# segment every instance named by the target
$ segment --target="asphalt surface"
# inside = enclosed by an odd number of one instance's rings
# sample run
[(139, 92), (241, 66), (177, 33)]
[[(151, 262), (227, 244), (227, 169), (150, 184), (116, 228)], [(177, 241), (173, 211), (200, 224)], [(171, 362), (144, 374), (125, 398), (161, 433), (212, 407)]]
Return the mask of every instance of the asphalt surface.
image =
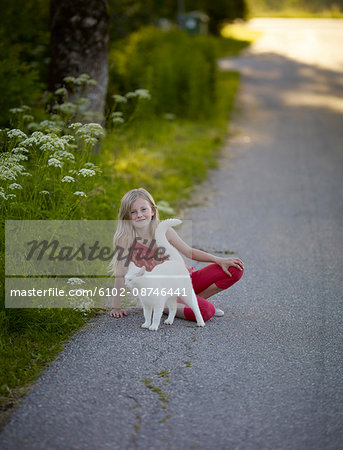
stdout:
[(102, 316), (93, 320), (81, 330), (40, 378), (0, 436), (0, 449), (274, 449), (339, 449), (343, 448), (342, 305), (343, 267), (343, 132), (342, 115), (343, 69), (340, 46), (343, 36), (342, 21), (255, 21), (254, 26), (267, 32), (253, 48), (236, 60), (221, 60), (222, 67), (239, 69), (242, 74), (242, 85), (233, 126), (218, 169), (194, 196), (204, 202), (189, 209), (187, 217), (193, 219), (193, 246), (214, 252), (229, 250), (244, 260), (246, 271), (240, 282), (214, 299), (215, 304), (226, 311), (225, 317), (211, 319), (204, 328), (197, 328), (192, 323), (178, 319), (172, 327), (163, 325), (157, 333), (141, 329), (142, 313), (134, 310), (124, 321)]

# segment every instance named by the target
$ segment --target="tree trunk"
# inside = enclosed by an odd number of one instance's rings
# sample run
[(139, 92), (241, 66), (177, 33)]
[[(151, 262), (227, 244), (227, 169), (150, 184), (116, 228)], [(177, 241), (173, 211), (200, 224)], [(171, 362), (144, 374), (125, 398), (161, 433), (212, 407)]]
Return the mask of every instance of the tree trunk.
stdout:
[(77, 77), (85, 72), (98, 83), (95, 87), (91, 86), (86, 95), (90, 102), (89, 109), (103, 115), (105, 108), (105, 104), (108, 81), (108, 52), (109, 38), (108, 27), (109, 23), (108, 0), (51, 0), (51, 61), (49, 79), (49, 88), (53, 90), (63, 85), (63, 79), (67, 76)]

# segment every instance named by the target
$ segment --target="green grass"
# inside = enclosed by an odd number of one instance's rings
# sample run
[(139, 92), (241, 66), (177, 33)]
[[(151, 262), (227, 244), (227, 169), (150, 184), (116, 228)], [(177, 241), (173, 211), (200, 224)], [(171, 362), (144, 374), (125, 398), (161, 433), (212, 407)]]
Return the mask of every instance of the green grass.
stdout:
[(11, 310), (0, 311), (0, 325), (1, 329), (0, 340), (0, 358), (1, 362), (0, 377), (0, 428), (6, 421), (9, 413), (18, 405), (21, 398), (27, 393), (29, 388), (41, 372), (54, 358), (59, 351), (63, 349), (63, 345), (73, 332), (83, 325), (94, 312), (84, 315), (72, 310), (46, 309), (37, 310), (33, 309)]
[(258, 9), (254, 10), (252, 7), (251, 17), (258, 17), (281, 18), (320, 18), (343, 19), (343, 13), (337, 5), (333, 5), (331, 9), (324, 9), (317, 11), (312, 11), (301, 8), (294, 8), (290, 7), (277, 10), (265, 9)]
[(224, 72), (219, 74), (217, 113), (208, 120), (198, 121), (176, 119), (170, 120), (158, 117), (143, 118), (119, 138), (116, 134), (109, 134), (103, 143), (101, 152), (95, 162), (103, 169), (102, 183), (98, 185), (86, 205), (85, 218), (114, 219), (120, 200), (126, 191), (135, 187), (143, 187), (150, 191), (157, 202), (166, 201), (175, 209), (180, 209), (190, 194), (194, 185), (199, 183), (205, 179), (208, 169), (216, 167), (218, 153), (223, 139), (227, 132), (227, 124), (234, 99), (240, 76), (235, 72)]

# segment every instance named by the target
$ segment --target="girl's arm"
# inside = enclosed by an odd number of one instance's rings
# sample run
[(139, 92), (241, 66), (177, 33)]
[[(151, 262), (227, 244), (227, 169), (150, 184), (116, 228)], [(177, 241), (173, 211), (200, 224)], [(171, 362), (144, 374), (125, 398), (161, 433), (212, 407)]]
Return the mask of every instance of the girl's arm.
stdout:
[(117, 295), (113, 296), (112, 303), (112, 308), (110, 312), (110, 317), (121, 318), (125, 315), (127, 317), (127, 312), (121, 309), (120, 305), (121, 299), (120, 293), (123, 292), (122, 289), (125, 288), (125, 279), (124, 279), (126, 272), (127, 274), (128, 267), (125, 266), (125, 261), (119, 261), (117, 267), (115, 280), (114, 284), (115, 292), (117, 292)]
[(204, 251), (190, 247), (189, 245), (182, 240), (173, 228), (169, 228), (166, 234), (168, 241), (181, 253), (188, 258), (194, 260), (201, 262), (210, 262), (218, 264), (228, 276), (232, 276), (228, 269), (230, 267), (235, 267), (240, 270), (243, 270), (244, 268), (243, 262), (238, 258), (234, 257), (225, 257), (227, 258), (218, 257)]

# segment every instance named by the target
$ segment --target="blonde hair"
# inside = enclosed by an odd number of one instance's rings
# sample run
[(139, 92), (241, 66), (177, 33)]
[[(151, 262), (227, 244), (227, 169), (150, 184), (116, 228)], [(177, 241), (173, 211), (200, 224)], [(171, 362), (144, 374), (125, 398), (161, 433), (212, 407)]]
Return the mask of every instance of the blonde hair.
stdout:
[[(150, 231), (152, 236), (154, 236), (156, 228), (160, 220), (159, 219), (158, 211), (154, 200), (150, 193), (142, 187), (128, 191), (122, 198), (120, 208), (118, 215), (118, 224), (113, 239), (113, 248), (116, 249), (120, 241), (120, 247), (123, 247), (128, 250), (133, 241), (132, 241), (134, 234), (134, 229), (131, 220), (131, 211), (132, 205), (137, 199), (141, 198), (149, 202), (151, 207), (154, 211), (154, 215), (151, 220), (150, 225)], [(109, 266), (110, 270), (114, 276), (118, 262), (117, 252), (115, 252), (114, 256)]]

